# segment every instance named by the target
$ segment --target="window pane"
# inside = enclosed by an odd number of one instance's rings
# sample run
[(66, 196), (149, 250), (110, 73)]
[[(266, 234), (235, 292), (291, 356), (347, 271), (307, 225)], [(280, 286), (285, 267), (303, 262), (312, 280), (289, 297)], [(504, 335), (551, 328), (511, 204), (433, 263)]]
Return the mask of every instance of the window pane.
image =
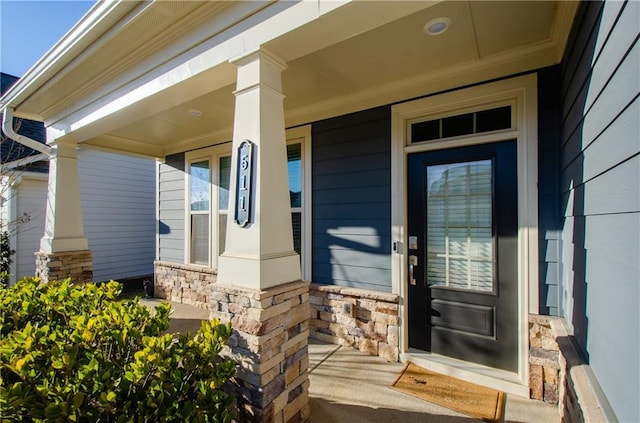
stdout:
[(485, 291), (493, 291), (492, 192), (492, 160), (484, 160), (472, 162), (427, 166), (428, 193), (427, 200), (427, 277), (430, 286), (436, 286)]
[(218, 216), (218, 243), (219, 241), (218, 248), (218, 255), (221, 255), (225, 250), (226, 231), (227, 223), (227, 213), (220, 213)]
[(511, 128), (511, 106), (506, 106), (504, 107), (477, 112), (476, 121), (476, 132), (478, 133)]
[(297, 253), (301, 255), (301, 244), (302, 240), (301, 238), (302, 234), (301, 219), (301, 212), (293, 212), (292, 215), (292, 219), (293, 239), (294, 249)]
[(292, 209), (302, 207), (302, 184), (301, 151), (301, 144), (291, 144), (287, 146), (288, 172), (289, 185), (291, 204)]
[(231, 156), (227, 156), (219, 158), (219, 210), (228, 210), (229, 192), (230, 179), (231, 163)]
[(457, 136), (471, 134), (474, 132), (473, 123), (473, 113), (470, 113), (461, 115), (449, 117), (442, 119), (442, 137), (444, 138)]
[(190, 163), (190, 210), (193, 211), (208, 211), (209, 209), (210, 176), (209, 161)]
[(209, 265), (209, 213), (205, 214), (195, 214), (191, 215), (191, 258), (190, 262), (193, 264), (204, 265)]
[(416, 142), (433, 140), (441, 138), (440, 131), (440, 119), (416, 123), (411, 125), (411, 143), (416, 143)]

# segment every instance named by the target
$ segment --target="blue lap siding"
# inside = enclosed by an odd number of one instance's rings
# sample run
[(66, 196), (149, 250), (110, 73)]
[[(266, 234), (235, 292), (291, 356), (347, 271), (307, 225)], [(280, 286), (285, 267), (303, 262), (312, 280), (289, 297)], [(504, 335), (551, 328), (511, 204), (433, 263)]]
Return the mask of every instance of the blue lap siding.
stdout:
[(539, 314), (560, 316), (559, 277), (559, 242), (560, 236), (558, 180), (559, 171), (560, 121), (559, 96), (560, 84), (560, 66), (554, 66), (538, 71), (538, 188), (539, 212), (538, 216), (539, 252)]
[(640, 141), (639, 135), (640, 73), (640, 3), (636, 1), (622, 2), (583, 2), (577, 16), (562, 64), (561, 77), (561, 100), (562, 138), (560, 152), (560, 183), (562, 230), (562, 313), (574, 330), (576, 339), (619, 421), (640, 421), (640, 405), (637, 398), (640, 387), (640, 340), (638, 302), (640, 295), (639, 265), (640, 249)]
[(387, 106), (325, 120), (312, 125), (313, 237), (313, 262), (312, 279), (314, 283), (328, 284), (391, 292), (391, 139), (391, 106)]

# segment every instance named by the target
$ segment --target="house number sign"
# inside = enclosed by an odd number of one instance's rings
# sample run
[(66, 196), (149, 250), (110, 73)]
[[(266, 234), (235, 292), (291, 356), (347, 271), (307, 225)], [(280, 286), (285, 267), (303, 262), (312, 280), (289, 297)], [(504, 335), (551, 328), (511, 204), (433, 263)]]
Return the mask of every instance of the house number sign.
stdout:
[(251, 210), (252, 198), (253, 172), (253, 154), (254, 150), (252, 141), (245, 140), (238, 146), (237, 165), (236, 196), (235, 213), (235, 223), (244, 228), (249, 223)]

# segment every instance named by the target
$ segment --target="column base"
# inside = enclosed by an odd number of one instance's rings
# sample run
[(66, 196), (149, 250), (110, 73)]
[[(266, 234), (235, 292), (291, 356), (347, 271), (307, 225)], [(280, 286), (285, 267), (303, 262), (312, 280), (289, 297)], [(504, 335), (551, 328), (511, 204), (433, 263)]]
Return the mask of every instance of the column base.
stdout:
[(269, 257), (262, 257), (242, 255), (225, 252), (218, 259), (218, 281), (228, 286), (241, 287), (247, 289), (251, 289), (256, 286), (257, 281), (259, 284), (259, 289), (268, 289), (279, 286), (286, 283), (300, 280), (300, 257), (295, 251), (291, 251)]
[(309, 286), (307, 282), (298, 281), (262, 290), (254, 290), (216, 284), (212, 287), (211, 316), (219, 319), (224, 323), (231, 322), (234, 332), (225, 353), (239, 363), (239, 369), (233, 383), (239, 407), (239, 421), (246, 422), (274, 423), (303, 422), (308, 420), (310, 411), (308, 393), (309, 384), (308, 371), (309, 303)]
[(36, 259), (36, 277), (40, 278), (43, 282), (47, 282), (69, 278), (75, 283), (80, 283), (91, 282), (93, 278), (92, 252), (89, 250), (83, 250), (79, 251), (68, 251), (56, 253), (47, 253), (40, 251), (35, 253)]

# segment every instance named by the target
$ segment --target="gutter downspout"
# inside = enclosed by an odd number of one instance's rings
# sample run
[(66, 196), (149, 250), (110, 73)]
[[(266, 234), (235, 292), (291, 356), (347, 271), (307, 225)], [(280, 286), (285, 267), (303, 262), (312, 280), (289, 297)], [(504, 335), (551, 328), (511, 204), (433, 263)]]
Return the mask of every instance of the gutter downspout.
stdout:
[(4, 110), (2, 122), (2, 130), (7, 137), (27, 147), (51, 157), (54, 149), (47, 145), (17, 133), (13, 130), (13, 108), (7, 107)]

